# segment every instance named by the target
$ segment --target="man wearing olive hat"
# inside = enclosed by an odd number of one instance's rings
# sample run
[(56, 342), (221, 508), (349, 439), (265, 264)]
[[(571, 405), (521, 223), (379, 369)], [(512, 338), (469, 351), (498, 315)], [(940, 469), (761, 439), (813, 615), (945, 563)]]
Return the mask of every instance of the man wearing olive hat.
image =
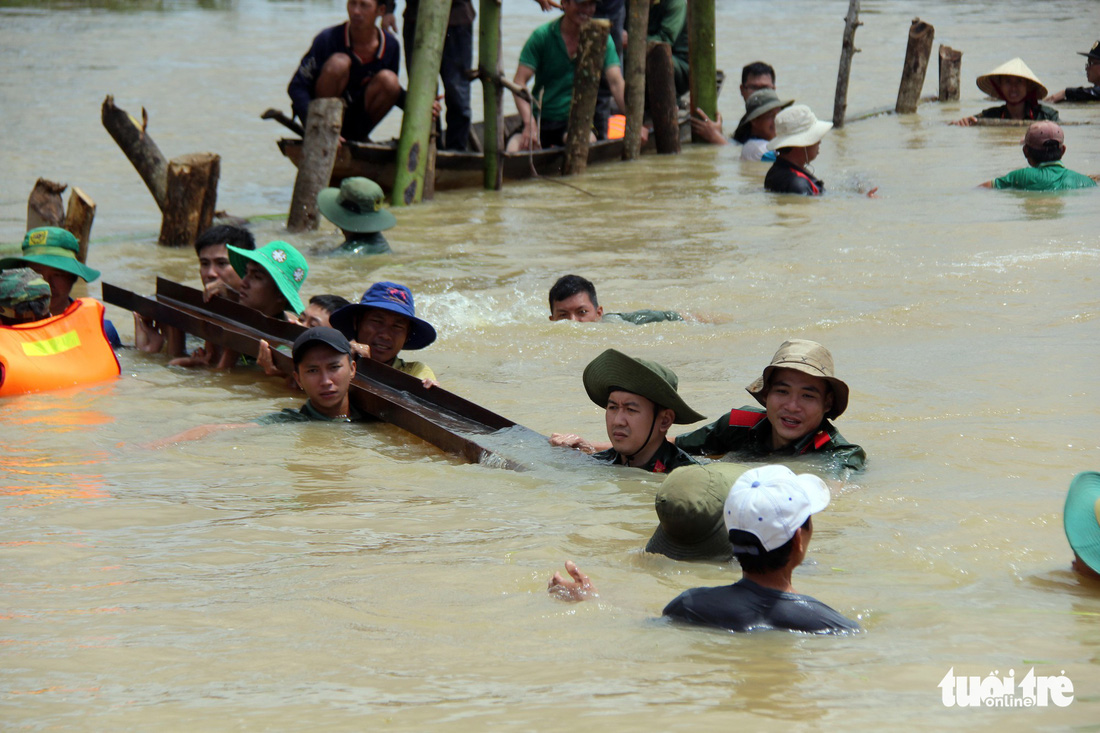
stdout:
[(361, 255), (381, 254), (392, 251), (382, 232), (395, 226), (396, 222), (394, 215), (383, 207), (384, 193), (378, 184), (366, 177), (351, 177), (343, 180), (338, 188), (327, 188), (318, 193), (317, 200), (318, 208), (324, 216), (341, 230), (346, 241), (338, 248), (337, 252)]
[[(740, 156), (741, 160), (772, 162), (776, 160), (776, 153), (767, 147), (767, 143), (776, 136), (775, 120), (779, 112), (794, 104), (794, 100), (781, 100), (773, 89), (762, 89), (751, 94), (746, 101), (746, 113), (740, 120), (732, 137), (734, 141), (742, 144)], [(696, 125), (693, 117), (693, 129), (697, 128), (707, 142), (720, 145), (728, 145), (728, 140), (722, 132), (720, 123), (708, 125), (704, 124)]]
[(344, 306), (330, 315), (330, 324), (349, 339), (360, 357), (380, 362), (424, 381), (426, 385), (437, 384), (434, 372), (423, 362), (406, 362), (397, 355), (403, 349), (422, 349), (434, 342), (437, 334), (430, 323), (416, 316), (413, 296), (409, 287), (393, 282), (384, 281), (373, 284), (364, 294), (359, 303)]
[(1074, 102), (1091, 102), (1100, 101), (1100, 41), (1096, 41), (1088, 52), (1077, 52), (1078, 54), (1086, 57), (1086, 69), (1087, 80), (1093, 86), (1087, 87), (1067, 88), (1050, 95), (1045, 101), (1057, 103), (1065, 101)]
[(50, 316), (49, 308), (51, 299), (50, 287), (40, 275), (29, 267), (7, 269), (0, 271), (0, 325), (7, 326), (38, 321)]
[(818, 342), (794, 338), (783, 343), (761, 375), (745, 389), (766, 409), (747, 407), (732, 410), (711, 424), (676, 438), (676, 446), (693, 455), (716, 455), (731, 454), (738, 460), (758, 460), (783, 455), (830, 454), (837, 467), (859, 470), (864, 467), (867, 453), (859, 446), (847, 442), (829, 420), (838, 418), (847, 408), (849, 389), (845, 382), (835, 377), (832, 354)]
[(655, 362), (628, 356), (614, 349), (608, 349), (590, 363), (583, 372), (582, 379), (589, 398), (597, 405), (605, 409), (605, 424), (612, 447), (596, 453), (596, 446), (574, 434), (553, 434), (550, 439), (552, 445), (569, 447), (589, 453), (599, 460), (638, 468), (655, 473), (668, 473), (681, 466), (692, 465), (698, 462), (667, 440), (667, 433), (672, 424), (689, 424), (705, 418), (691, 409), (677, 392), (678, 378), (673, 371)]
[(1100, 582), (1100, 473), (1093, 471), (1086, 471), (1078, 474), (1071, 482), (1064, 506), (1064, 530), (1068, 541), (1074, 553), (1073, 569), (1082, 576)]
[[(49, 284), (51, 291), (50, 314), (61, 315), (72, 305), (71, 291), (78, 277), (88, 283), (99, 278), (101, 272), (87, 266), (78, 259), (79, 243), (75, 236), (67, 230), (56, 227), (40, 227), (28, 231), (23, 239), (21, 256), (0, 259), (0, 270), (16, 267), (29, 267), (39, 274)], [(104, 320), (104, 330), (111, 347), (119, 347), (121, 343), (116, 329), (109, 320)]]
[(657, 490), (654, 506), (660, 523), (645, 547), (646, 552), (664, 555), (675, 560), (697, 560), (728, 561), (733, 555), (723, 517), (723, 506), (731, 486), (749, 467), (734, 463), (716, 462), (703, 465), (687, 465), (668, 475)]

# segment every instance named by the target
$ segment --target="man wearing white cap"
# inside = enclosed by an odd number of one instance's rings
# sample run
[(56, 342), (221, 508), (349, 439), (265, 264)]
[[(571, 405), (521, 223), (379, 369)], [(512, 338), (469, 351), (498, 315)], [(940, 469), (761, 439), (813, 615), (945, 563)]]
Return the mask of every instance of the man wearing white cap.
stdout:
[(824, 193), (824, 182), (814, 177), (807, 167), (818, 156), (821, 138), (833, 127), (832, 123), (818, 120), (807, 105), (798, 104), (786, 108), (775, 117), (775, 128), (776, 136), (767, 143), (767, 148), (777, 152), (777, 160), (768, 171), (764, 182), (766, 190), (778, 193), (791, 193), (815, 196)]
[(979, 187), (1036, 191), (1056, 191), (1095, 187), (1096, 183), (1091, 177), (1066, 169), (1061, 160), (1066, 150), (1063, 130), (1057, 123), (1050, 121), (1039, 121), (1031, 124), (1021, 143), (1029, 167), (1015, 170), (1001, 177), (982, 183)]
[(812, 597), (796, 593), (792, 585), (792, 572), (805, 558), (813, 530), (812, 515), (824, 509), (829, 503), (829, 490), (821, 479), (809, 474), (796, 475), (784, 466), (770, 465), (744, 472), (734, 483), (725, 502), (724, 515), (734, 555), (742, 567), (743, 579), (729, 586), (689, 589), (665, 606), (663, 615), (678, 620), (740, 632), (771, 629), (816, 633), (843, 633), (860, 631), (859, 625)]

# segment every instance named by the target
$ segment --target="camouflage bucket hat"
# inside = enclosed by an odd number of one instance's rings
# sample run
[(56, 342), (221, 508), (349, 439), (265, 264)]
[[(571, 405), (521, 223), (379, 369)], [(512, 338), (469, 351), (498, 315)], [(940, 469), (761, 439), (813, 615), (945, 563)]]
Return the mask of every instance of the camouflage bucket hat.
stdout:
[[(48, 315), (51, 290), (49, 286), (41, 276), (30, 268), (22, 267), (0, 271), (0, 316), (10, 319), (20, 319), (19, 311), (31, 311), (42, 318)], [(45, 306), (36, 310), (33, 306), (36, 300)]]
[(261, 267), (271, 276), (279, 290), (295, 314), (301, 314), (305, 306), (299, 295), (300, 289), (308, 274), (308, 265), (304, 256), (295, 248), (287, 242), (275, 240), (256, 250), (246, 250), (231, 246), (227, 246), (230, 262), (237, 274), (243, 278), (245, 274), (247, 262), (251, 261)]
[(359, 233), (373, 233), (385, 230), (395, 226), (396, 219), (392, 213), (383, 208), (384, 192), (378, 184), (366, 177), (351, 177), (343, 180), (338, 188), (325, 188), (317, 194), (317, 204), (322, 214), (334, 224), (344, 230)]
[(817, 342), (803, 339), (793, 339), (784, 342), (773, 357), (771, 362), (763, 371), (762, 375), (745, 389), (762, 405), (766, 406), (766, 388), (770, 383), (771, 374), (777, 369), (783, 368), (791, 369), (824, 379), (829, 383), (833, 393), (833, 406), (824, 416), (830, 420), (839, 417), (846, 409), (849, 397), (849, 389), (846, 383), (834, 376), (834, 367), (832, 355), (827, 348)]
[(64, 229), (53, 227), (40, 227), (28, 231), (23, 240), (21, 256), (0, 259), (0, 269), (26, 266), (30, 264), (37, 264), (54, 268), (74, 275), (90, 283), (99, 278), (100, 272), (83, 264), (78, 260), (79, 242), (73, 234)]

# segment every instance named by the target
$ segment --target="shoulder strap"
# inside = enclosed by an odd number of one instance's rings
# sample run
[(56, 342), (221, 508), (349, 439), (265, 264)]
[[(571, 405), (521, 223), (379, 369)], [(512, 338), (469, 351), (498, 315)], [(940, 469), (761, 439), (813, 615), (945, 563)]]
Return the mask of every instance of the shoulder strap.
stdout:
[(766, 413), (751, 410), (737, 409), (730, 410), (729, 421), (729, 425), (737, 427), (753, 427), (766, 417)]

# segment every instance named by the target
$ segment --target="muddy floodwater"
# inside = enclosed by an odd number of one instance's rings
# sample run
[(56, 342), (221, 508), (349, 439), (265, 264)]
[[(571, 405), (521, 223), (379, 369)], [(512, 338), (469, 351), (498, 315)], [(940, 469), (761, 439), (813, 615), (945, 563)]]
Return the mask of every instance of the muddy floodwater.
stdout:
[[(829, 192), (818, 200), (764, 194), (764, 165), (739, 162), (736, 149), (688, 145), (682, 155), (595, 168), (571, 181), (583, 192), (543, 180), (511, 184), (502, 192), (450, 191), (419, 207), (395, 210), (394, 254), (354, 260), (326, 255), (337, 234), (286, 235), (283, 223), (296, 173), (275, 147), (282, 129), (258, 117), (266, 107), (290, 108), (284, 88), (315, 33), (346, 16), (338, 0), (0, 2), (0, 242), (10, 249), (23, 237), (27, 195), (39, 175), (82, 187), (98, 204), (89, 260), (107, 282), (148, 294), (157, 275), (197, 285), (194, 251), (158, 248), (159, 210), (98, 119), (104, 96), (138, 117), (168, 157), (210, 150), (223, 156), (217, 208), (248, 218), (259, 242), (286, 237), (310, 257), (304, 292), (356, 297), (376, 279), (407, 283), (440, 339), (420, 354), (447, 388), (543, 434), (565, 430), (601, 438), (604, 420), (580, 385), (583, 365), (609, 347), (673, 367), (688, 404), (710, 417), (752, 401), (744, 391), (783, 339), (802, 336), (826, 343), (852, 396), (838, 429), (868, 450), (869, 466), (835, 489), (794, 585), (860, 622), (867, 632), (846, 639), (775, 633), (740, 635), (671, 626), (659, 618), (665, 603), (686, 588), (732, 582), (739, 572), (729, 565), (678, 562), (645, 554), (658, 478), (561, 454), (519, 472), (466, 464), (391, 426), (283, 425), (245, 429), (152, 451), (142, 445), (203, 423), (245, 422), (302, 400), (247, 368), (224, 374), (168, 368), (165, 358), (121, 350), (122, 378), (89, 388), (0, 400), (0, 727), (10, 730), (754, 730), (777, 725), (803, 729), (1094, 730), (1100, 717), (1100, 586), (1073, 577), (1060, 514), (1067, 485), (1077, 471), (1099, 468), (1100, 193), (1037, 195), (978, 190), (975, 185), (1024, 165), (1018, 128), (957, 129), (944, 123), (989, 106), (973, 79), (1018, 54), (1052, 90), (1085, 84), (1083, 52), (1098, 38), (1096, 1), (864, 1), (848, 103), (852, 115), (895, 102), (908, 29), (915, 14), (936, 27), (936, 41), (963, 50), (961, 101), (923, 104), (915, 115), (857, 121), (825, 137), (815, 168)], [(733, 77), (718, 103), (730, 132), (743, 111), (736, 80), (742, 64), (762, 58), (777, 66), (779, 91), (830, 119), (846, 2), (842, 0), (718, 0), (718, 65)], [(956, 676), (1066, 676), (1074, 687), (1069, 706), (945, 708), (938, 685), (951, 669)], [(546, 291), (566, 271), (589, 276), (608, 310), (678, 309), (686, 322), (648, 325), (548, 323)], [(1100, 174), (1100, 106), (1062, 105), (1070, 169)], [(546, 597), (546, 579), (569, 558), (593, 576), (601, 597), (573, 606)], [(546, 19), (532, 0), (506, 0), (504, 62), (511, 75), (528, 32)], [(132, 317), (112, 305), (107, 314), (132, 344)], [(397, 135), (401, 118), (394, 112), (378, 135)], [(934, 59), (924, 94), (936, 91)], [(858, 194), (878, 185), (880, 200)]]

